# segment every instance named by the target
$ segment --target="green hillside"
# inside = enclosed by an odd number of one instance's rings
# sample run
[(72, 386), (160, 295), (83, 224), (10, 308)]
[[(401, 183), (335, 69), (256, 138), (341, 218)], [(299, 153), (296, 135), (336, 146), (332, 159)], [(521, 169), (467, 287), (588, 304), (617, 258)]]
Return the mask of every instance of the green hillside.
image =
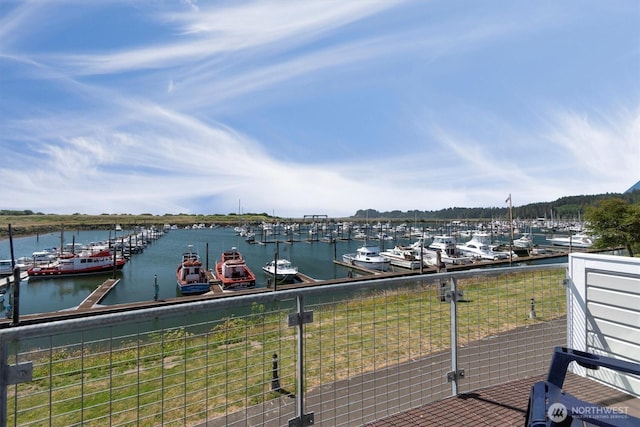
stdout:
[[(629, 192), (621, 193), (609, 193), (597, 195), (587, 195), (562, 197), (552, 202), (541, 202), (513, 207), (513, 218), (554, 218), (560, 220), (573, 220), (583, 217), (587, 206), (594, 205), (602, 200), (615, 197), (624, 200), (630, 204), (640, 204), (640, 189)], [(479, 207), (473, 208), (455, 207), (434, 211), (419, 211), (421, 210), (380, 212), (374, 209), (358, 210), (353, 218), (359, 219), (416, 220), (486, 219), (509, 218), (509, 207), (505, 205), (501, 207)]]

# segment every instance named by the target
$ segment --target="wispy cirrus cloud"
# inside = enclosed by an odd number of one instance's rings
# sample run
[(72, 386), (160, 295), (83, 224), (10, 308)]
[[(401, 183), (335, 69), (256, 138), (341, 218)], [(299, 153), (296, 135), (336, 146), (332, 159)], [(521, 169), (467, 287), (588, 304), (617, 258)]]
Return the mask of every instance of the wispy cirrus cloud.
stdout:
[[(519, 202), (547, 200), (573, 193), (612, 191), (639, 169), (637, 97), (624, 100), (617, 108), (611, 100), (639, 85), (615, 73), (625, 67), (576, 74), (571, 65), (579, 52), (566, 34), (580, 34), (582, 44), (589, 44), (594, 22), (627, 23), (623, 13), (607, 8), (595, 16), (578, 3), (469, 5), (465, 10), (434, 2), (248, 1), (239, 3), (179, 2), (87, 2), (70, 1), (13, 3), (0, 28), (9, 38), (0, 40), (0, 63), (7, 72), (0, 76), (4, 99), (0, 99), (0, 147), (13, 161), (0, 166), (0, 177), (6, 185), (0, 200), (7, 207), (64, 212), (234, 212), (240, 197), (248, 209), (292, 216), (314, 213), (349, 215), (359, 209), (401, 210), (501, 204), (508, 192)], [(631, 65), (638, 55), (625, 45), (611, 54)], [(604, 65), (611, 47), (598, 51), (602, 36), (588, 53)], [(44, 25), (45, 13), (54, 13), (61, 29)], [(95, 21), (95, 30), (68, 37), (65, 31), (73, 33)], [(601, 87), (599, 100), (587, 96), (595, 86)], [(26, 28), (41, 28), (30, 35)]]
[(366, 3), (333, 1), (325, 2), (266, 2), (253, 2), (221, 7), (215, 5), (199, 6), (196, 11), (163, 13), (156, 16), (165, 24), (165, 31), (175, 32), (174, 42), (120, 49), (111, 52), (87, 54), (53, 54), (47, 59), (65, 67), (67, 72), (74, 75), (114, 74), (146, 69), (163, 69), (182, 66), (186, 63), (203, 61), (217, 56), (246, 52), (261, 56), (310, 43), (322, 36), (344, 26), (397, 6), (401, 1)]

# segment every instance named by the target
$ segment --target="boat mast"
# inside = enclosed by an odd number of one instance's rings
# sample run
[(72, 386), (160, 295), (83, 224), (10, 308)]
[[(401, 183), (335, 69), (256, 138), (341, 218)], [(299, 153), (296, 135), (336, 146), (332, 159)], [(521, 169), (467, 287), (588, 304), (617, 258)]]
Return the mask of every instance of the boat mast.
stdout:
[(279, 255), (279, 248), (277, 236), (275, 242), (274, 263), (273, 279), (274, 281), (274, 291), (278, 290), (277, 289), (277, 267)]
[(60, 241), (60, 245), (59, 254), (61, 256), (63, 255), (64, 241), (64, 225), (61, 225)]
[(507, 199), (509, 203), (509, 209), (510, 239), (509, 243), (510, 253), (509, 251), (510, 257), (510, 266), (512, 265), (513, 251), (513, 240), (514, 235), (513, 226), (512, 202), (511, 193), (509, 193), (508, 199)]

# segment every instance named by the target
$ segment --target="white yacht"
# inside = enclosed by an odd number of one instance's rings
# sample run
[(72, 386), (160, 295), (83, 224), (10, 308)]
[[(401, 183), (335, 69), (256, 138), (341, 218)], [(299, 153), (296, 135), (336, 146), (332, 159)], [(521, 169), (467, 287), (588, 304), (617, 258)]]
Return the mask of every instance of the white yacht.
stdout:
[(509, 258), (509, 254), (504, 252), (494, 251), (490, 245), (491, 236), (486, 233), (476, 233), (470, 240), (462, 244), (457, 245), (458, 250), (464, 255), (477, 259), (484, 260), (497, 260)]
[(440, 261), (446, 264), (467, 264), (471, 262), (473, 258), (461, 254), (456, 245), (456, 241), (454, 237), (449, 235), (437, 235), (433, 237), (433, 241), (428, 246), (429, 249), (440, 253)]
[(420, 268), (421, 264), (419, 256), (413, 248), (414, 247), (403, 247), (396, 245), (394, 248), (383, 251), (380, 252), (380, 255), (384, 256), (390, 259), (390, 263), (397, 266), (413, 270)]
[(514, 240), (513, 243), (514, 247), (525, 248), (530, 249), (534, 247), (533, 241), (531, 236), (527, 234), (523, 234), (520, 238)]
[(442, 255), (453, 256), (457, 255), (456, 241), (454, 237), (449, 235), (435, 235), (432, 242), (431, 242), (428, 247), (434, 250), (441, 251)]
[(13, 274), (13, 263), (11, 259), (7, 259), (5, 260), (0, 260), (0, 277), (9, 275)]
[(365, 268), (374, 270), (387, 271), (390, 264), (390, 259), (380, 254), (380, 248), (376, 246), (366, 246), (366, 244), (357, 249), (356, 253), (343, 254), (343, 262)]
[(576, 234), (574, 235), (555, 237), (547, 239), (552, 245), (569, 247), (584, 248), (590, 248), (593, 244), (593, 240), (590, 236), (583, 234)]
[(270, 261), (263, 266), (262, 269), (265, 273), (271, 277), (276, 276), (278, 282), (292, 282), (295, 278), (298, 273), (298, 267), (292, 265), (291, 261), (287, 259), (278, 258), (280, 259)]

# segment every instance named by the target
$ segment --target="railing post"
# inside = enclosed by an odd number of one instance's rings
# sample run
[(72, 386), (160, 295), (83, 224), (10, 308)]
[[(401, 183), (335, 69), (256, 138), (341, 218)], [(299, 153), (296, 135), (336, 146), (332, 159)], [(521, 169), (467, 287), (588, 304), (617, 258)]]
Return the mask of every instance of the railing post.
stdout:
[(9, 351), (8, 347), (9, 343), (3, 336), (0, 340), (0, 427), (4, 427), (7, 425), (8, 407), (8, 385), (17, 384), (32, 381), (33, 370), (31, 361), (9, 365)]
[(445, 293), (445, 298), (451, 305), (450, 314), (451, 318), (450, 322), (451, 332), (450, 330), (451, 360), (451, 371), (447, 372), (447, 381), (451, 383), (452, 396), (458, 395), (458, 381), (462, 378), (464, 378), (464, 369), (459, 369), (458, 362), (458, 355), (457, 351), (458, 347), (457, 308), (457, 302), (461, 300), (463, 296), (462, 291), (457, 291), (457, 281), (454, 276), (450, 279), (451, 289)]
[(5, 427), (7, 424), (8, 407), (7, 409), (8, 402), (7, 395), (8, 383), (7, 376), (8, 372), (6, 368), (8, 365), (8, 345), (6, 341), (0, 338), (0, 426)]
[(297, 311), (289, 315), (288, 324), (290, 327), (297, 326), (297, 381), (296, 404), (296, 413), (297, 417), (289, 420), (288, 427), (302, 427), (314, 424), (314, 413), (305, 414), (304, 411), (304, 323), (313, 323), (313, 311), (304, 312), (303, 297), (299, 293), (296, 298), (297, 302)]

